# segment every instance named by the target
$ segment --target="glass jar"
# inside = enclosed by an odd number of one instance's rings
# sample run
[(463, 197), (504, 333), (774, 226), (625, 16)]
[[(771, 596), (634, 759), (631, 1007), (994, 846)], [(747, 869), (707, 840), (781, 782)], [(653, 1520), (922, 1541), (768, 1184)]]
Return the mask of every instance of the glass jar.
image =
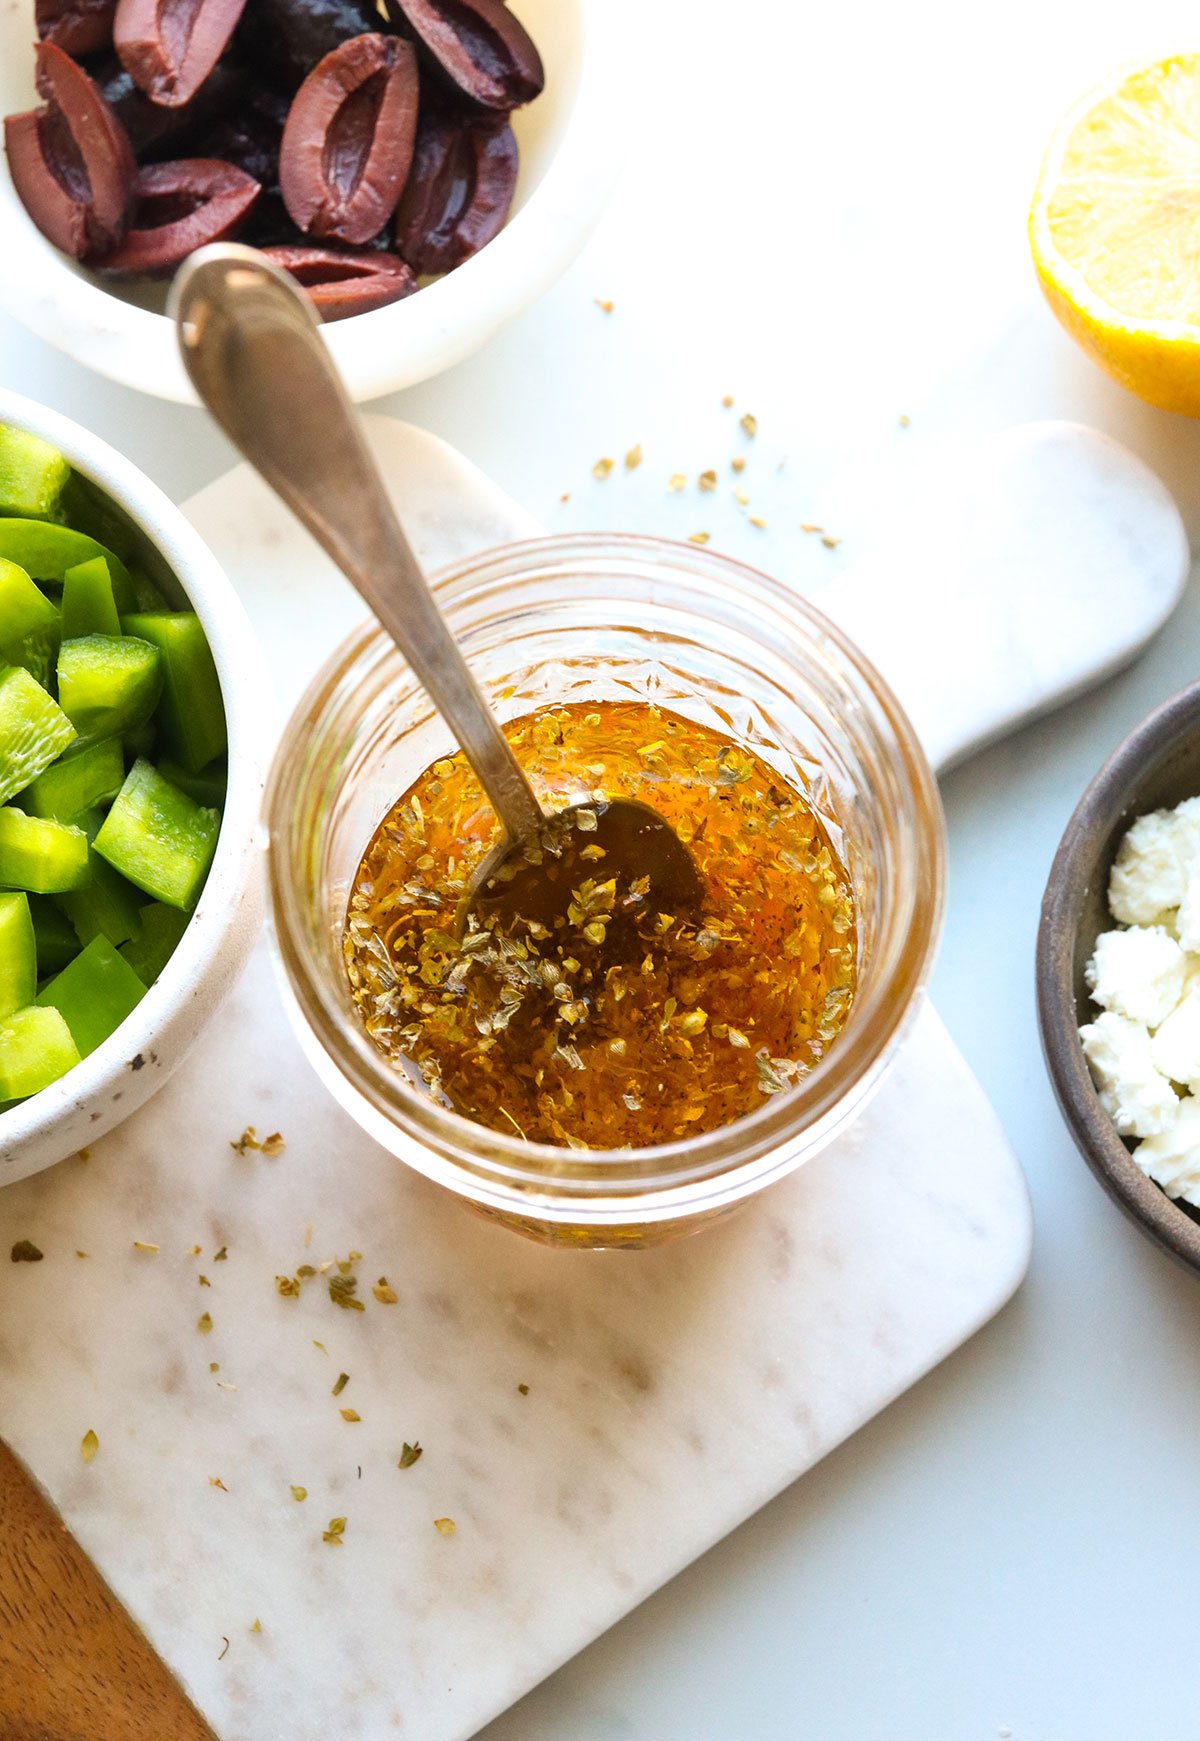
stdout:
[(437, 598), (475, 673), (502, 719), (564, 702), (641, 697), (716, 728), (772, 765), (818, 807), (852, 875), (858, 909), (858, 988), (846, 1026), (821, 1062), (790, 1091), (771, 1096), (748, 1117), (691, 1139), (637, 1149), (576, 1151), (523, 1140), (471, 1122), (436, 1102), (372, 1045), (352, 1004), (341, 951), (347, 899), (360, 858), (379, 821), (423, 769), (455, 745), (403, 658), (373, 621), (363, 626), (329, 660), (298, 705), (281, 740), (267, 790), (270, 894), (277, 947), (304, 1047), (328, 1088), (365, 1131), (397, 1157), (478, 1209), (545, 1243), (592, 1247), (645, 1246), (730, 1210), (816, 1153), (865, 1105), (915, 1011), (934, 953), (943, 906), (945, 859), (942, 813), (933, 774), (908, 719), (882, 679), (831, 621), (784, 586), (720, 555), (663, 540), (606, 534), (545, 538), (484, 553), (436, 578)]

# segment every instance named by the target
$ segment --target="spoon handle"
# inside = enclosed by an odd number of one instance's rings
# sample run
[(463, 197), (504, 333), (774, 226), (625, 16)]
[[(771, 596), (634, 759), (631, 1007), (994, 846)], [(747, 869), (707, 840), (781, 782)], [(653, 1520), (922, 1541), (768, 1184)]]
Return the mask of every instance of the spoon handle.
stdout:
[(313, 307), (292, 280), (250, 248), (219, 243), (192, 254), (175, 281), (171, 301), (185, 366), (201, 399), (230, 438), (344, 573), (403, 652), (466, 755), (512, 839), (534, 833), (543, 814), (503, 732), (450, 633), (393, 509), (358, 419), (320, 333)]

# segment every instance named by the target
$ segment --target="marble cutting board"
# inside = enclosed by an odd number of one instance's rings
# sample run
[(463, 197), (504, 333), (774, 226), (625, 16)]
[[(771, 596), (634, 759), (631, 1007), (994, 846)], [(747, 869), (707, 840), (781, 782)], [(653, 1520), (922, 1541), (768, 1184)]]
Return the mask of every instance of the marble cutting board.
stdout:
[[(820, 1157), (736, 1217), (695, 1239), (645, 1254), (560, 1253), (536, 1248), (470, 1216), (369, 1142), (317, 1085), (286, 1022), (263, 945), (226, 1010), (169, 1085), (140, 1113), (90, 1152), (0, 1195), (0, 1249), (28, 1237), (46, 1253), (41, 1264), (0, 1264), (0, 1428), (223, 1741), (379, 1740), (389, 1734), (447, 1741), (471, 1734), (863, 1424), (991, 1316), (1018, 1285), (1029, 1255), (1030, 1214), (1022, 1175), (990, 1107), (931, 1009), (922, 1010), (899, 1060), (863, 1117)], [(285, 705), (360, 610), (259, 483), (239, 470), (197, 497), (189, 512), (240, 585)], [(472, 510), (462, 511), (462, 462), (418, 432), (375, 418), (372, 434), (429, 561), (536, 528), (470, 471)], [(366, 1312), (338, 1311), (321, 1284), (283, 1299), (275, 1275), (357, 1251)], [(287, 1141), (275, 1158), (230, 1147), (248, 1123)], [(400, 1301), (377, 1303), (369, 1284), (386, 1274)], [(341, 1546), (321, 1539), (332, 1517), (347, 1519)], [(400, 1470), (401, 1445), (420, 1440), (421, 1461)], [(85, 1465), (79, 1442), (92, 1429), (101, 1448)], [(1164, 581), (1145, 619), (1170, 609)]]

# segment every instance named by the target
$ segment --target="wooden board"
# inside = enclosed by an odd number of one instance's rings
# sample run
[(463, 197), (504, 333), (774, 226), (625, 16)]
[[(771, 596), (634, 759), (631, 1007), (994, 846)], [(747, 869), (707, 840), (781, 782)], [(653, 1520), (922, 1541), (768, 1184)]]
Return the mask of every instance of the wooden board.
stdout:
[(160, 1741), (168, 1733), (174, 1741), (214, 1741), (213, 1734), (11, 1452), (0, 1443), (0, 1741)]

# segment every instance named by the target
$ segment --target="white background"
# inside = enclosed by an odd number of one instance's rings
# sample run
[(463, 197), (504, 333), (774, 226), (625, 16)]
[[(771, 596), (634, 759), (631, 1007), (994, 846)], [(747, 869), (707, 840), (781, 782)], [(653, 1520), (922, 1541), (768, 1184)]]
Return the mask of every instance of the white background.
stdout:
[[(1200, 45), (1200, 13), (1173, 0), (1116, 6), (1084, 0), (799, 4), (792, 0), (636, 0), (628, 87), (613, 93), (613, 149), (629, 155), (619, 193), (583, 260), (542, 304), (472, 363), (383, 405), (448, 437), (554, 530), (606, 526), (684, 536), (693, 531), (813, 592), (885, 530), (910, 474), (970, 436), (1033, 416), (1081, 417), (1122, 438), (1164, 473), (1195, 529), (1200, 516), (1200, 429), (1139, 405), (1090, 368), (1043, 309), (1028, 264), (1023, 222), (1043, 143), (1060, 110), (1122, 61)], [(884, 1416), (487, 1731), (488, 1741), (989, 1741), (1189, 1741), (1200, 1734), (1197, 1471), (1200, 1467), (1200, 1283), (1151, 1250), (1100, 1192), (1062, 1130), (1043, 1072), (1033, 1015), (1033, 951), (1039, 896), (1058, 835), (1083, 786), (1121, 734), (1200, 669), (1200, 597), (1193, 586), (1178, 618), (1133, 672), (954, 773), (945, 783), (954, 881), (935, 1000), (1001, 1113), (1032, 1184), (1038, 1234), (1030, 1280), (1002, 1317)], [(202, 414), (144, 400), (89, 375), (0, 318), (0, 379), (98, 429), (182, 500), (230, 461)], [(730, 494), (729, 457), (749, 454), (744, 481), (768, 529), (753, 528)], [(642, 442), (642, 469), (595, 482), (591, 465)], [(698, 495), (693, 480), (709, 465), (722, 475), (719, 495)], [(798, 527), (818, 521), (843, 541), (831, 552)], [(735, 430), (742, 409), (759, 418), (752, 444)], [(665, 489), (673, 471), (693, 479), (683, 496)]]

